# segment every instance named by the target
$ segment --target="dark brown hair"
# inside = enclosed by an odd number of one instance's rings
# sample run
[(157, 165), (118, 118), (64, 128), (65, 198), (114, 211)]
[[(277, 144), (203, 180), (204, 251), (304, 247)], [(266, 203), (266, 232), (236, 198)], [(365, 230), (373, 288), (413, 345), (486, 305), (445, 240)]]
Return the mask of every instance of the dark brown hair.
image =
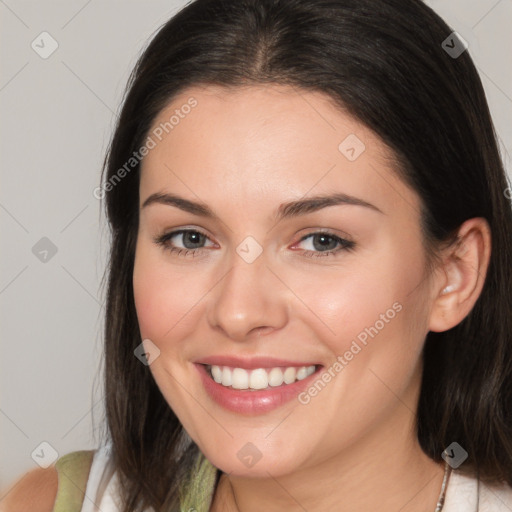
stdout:
[[(460, 324), (445, 332), (428, 332), (424, 347), (424, 370), (417, 415), (417, 432), (420, 445), (427, 455), (438, 462), (444, 449), (455, 440), (470, 454), (459, 470), (491, 482), (505, 481), (512, 486), (512, 207), (505, 191), (508, 186), (482, 84), (467, 50), (455, 59), (441, 45), (452, 29), (420, 0), (197, 0), (190, 3), (160, 28), (140, 57), (130, 77), (119, 118), (106, 157), (102, 178), (105, 185), (142, 145), (156, 116), (176, 95), (190, 86), (213, 84), (229, 87), (275, 83), (327, 94), (340, 106), (379, 135), (397, 158), (396, 172), (421, 198), (425, 249), (434, 262), (441, 243), (452, 243), (455, 230), (467, 219), (484, 216), (492, 231), (492, 252), (484, 287), (472, 311)], [(133, 296), (132, 277), (138, 224), (139, 170), (139, 164), (106, 191), (105, 204), (111, 235), (105, 327), (105, 354), (106, 432), (121, 480), (126, 512), (151, 506), (158, 510), (178, 510), (177, 489), (192, 467), (198, 452), (153, 380), (150, 370), (134, 356), (134, 350), (141, 342)]]

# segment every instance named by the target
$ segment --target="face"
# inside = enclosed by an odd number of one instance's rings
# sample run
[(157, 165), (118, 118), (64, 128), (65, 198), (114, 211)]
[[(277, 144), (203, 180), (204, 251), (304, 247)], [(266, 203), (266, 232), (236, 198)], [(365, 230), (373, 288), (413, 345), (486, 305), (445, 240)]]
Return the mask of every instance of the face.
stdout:
[[(394, 175), (392, 154), (375, 134), (338, 108), (323, 93), (300, 91), (280, 85), (229, 89), (214, 86), (188, 88), (159, 114), (149, 134), (154, 142), (142, 163), (140, 186), (140, 215), (133, 281), (135, 301), (140, 330), (148, 352), (158, 354), (149, 367), (160, 390), (188, 433), (212, 463), (227, 473), (258, 476), (281, 475), (321, 463), (357, 447), (368, 450), (393, 435), (411, 419), (419, 389), (421, 351), (428, 328), (429, 292), (420, 228), (420, 198)], [(210, 366), (220, 383), (210, 377)]]

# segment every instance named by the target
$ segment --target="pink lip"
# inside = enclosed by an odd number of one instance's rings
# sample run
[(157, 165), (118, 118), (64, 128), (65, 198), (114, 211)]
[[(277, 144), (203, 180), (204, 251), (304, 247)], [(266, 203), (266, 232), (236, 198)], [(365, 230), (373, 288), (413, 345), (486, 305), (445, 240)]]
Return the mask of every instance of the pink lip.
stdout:
[[(214, 401), (227, 410), (241, 414), (254, 415), (265, 413), (277, 408), (286, 403), (298, 397), (299, 393), (311, 384), (312, 380), (317, 378), (319, 372), (323, 366), (319, 367), (314, 373), (302, 380), (298, 380), (293, 383), (263, 390), (236, 390), (222, 386), (213, 380), (205, 364), (196, 363), (194, 365), (197, 369), (205, 389), (208, 394)], [(272, 359), (270, 365), (265, 364), (252, 367), (295, 366), (309, 366), (306, 364), (300, 364), (286, 362), (286, 365), (276, 365), (277, 360)], [(236, 364), (225, 364), (228, 366), (243, 367), (239, 360)], [(222, 358), (223, 361), (228, 358)]]
[(212, 356), (199, 359), (193, 362), (199, 364), (235, 367), (247, 369), (283, 367), (297, 367), (317, 365), (321, 363), (315, 362), (300, 362), (269, 357), (259, 357), (243, 358), (235, 356)]

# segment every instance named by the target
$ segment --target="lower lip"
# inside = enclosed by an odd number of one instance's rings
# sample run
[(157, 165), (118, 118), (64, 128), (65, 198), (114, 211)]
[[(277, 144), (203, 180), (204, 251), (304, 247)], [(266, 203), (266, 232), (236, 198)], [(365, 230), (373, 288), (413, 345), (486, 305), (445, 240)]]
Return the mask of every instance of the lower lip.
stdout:
[(311, 382), (317, 375), (324, 366), (320, 366), (315, 372), (304, 379), (296, 381), (293, 383), (276, 387), (272, 387), (262, 390), (237, 390), (223, 386), (212, 379), (205, 365), (194, 363), (199, 373), (206, 391), (213, 400), (226, 409), (235, 412), (243, 414), (253, 415), (265, 413), (275, 409), (297, 397)]

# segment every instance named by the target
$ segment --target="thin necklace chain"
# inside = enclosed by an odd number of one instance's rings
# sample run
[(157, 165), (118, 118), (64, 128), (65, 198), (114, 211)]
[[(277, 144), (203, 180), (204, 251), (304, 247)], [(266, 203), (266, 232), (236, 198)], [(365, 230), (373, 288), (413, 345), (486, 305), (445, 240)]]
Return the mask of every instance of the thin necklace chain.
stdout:
[[(444, 476), (439, 497), (437, 503), (436, 507), (435, 512), (442, 512), (445, 500), (448, 480), (452, 469), (446, 460), (445, 465)], [(233, 487), (229, 478), (228, 478), (231, 488), (233, 495), (234, 500), (237, 507), (238, 512), (240, 512), (240, 509), (238, 505), (235, 493)]]
[(451, 467), (448, 463), (449, 462), (445, 461), (445, 468), (443, 481), (440, 494), (438, 500), (438, 502), (436, 507), (435, 512), (441, 512), (443, 508), (445, 500), (448, 480), (451, 473), (452, 468)]

